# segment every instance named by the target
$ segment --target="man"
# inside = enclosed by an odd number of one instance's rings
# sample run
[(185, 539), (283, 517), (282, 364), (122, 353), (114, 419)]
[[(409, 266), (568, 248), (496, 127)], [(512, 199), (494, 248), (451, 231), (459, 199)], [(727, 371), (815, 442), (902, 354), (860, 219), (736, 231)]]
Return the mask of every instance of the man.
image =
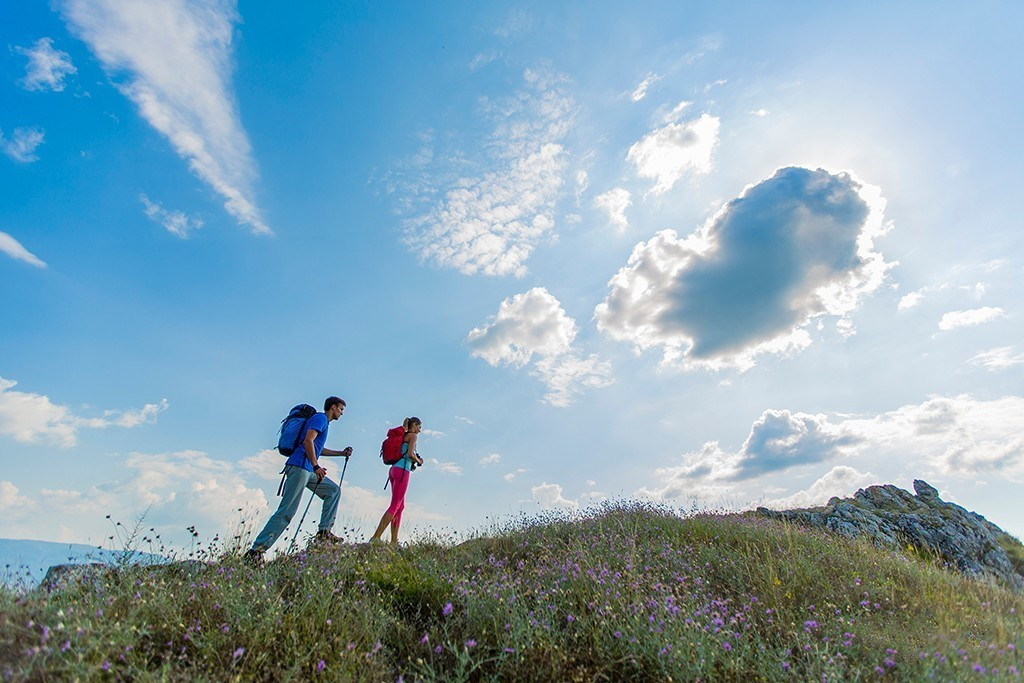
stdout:
[(281, 501), (277, 510), (268, 521), (245, 556), (247, 561), (258, 565), (262, 560), (264, 552), (274, 544), (291, 521), (299, 505), (304, 488), (308, 488), (323, 500), (319, 529), (315, 537), (316, 542), (336, 542), (341, 540), (331, 532), (336, 517), (340, 494), (340, 486), (326, 477), (327, 472), (318, 462), (320, 456), (336, 456), (349, 457), (353, 451), (351, 445), (340, 452), (323, 447), (327, 438), (329, 423), (340, 418), (346, 406), (346, 401), (332, 395), (324, 401), (324, 412), (315, 414), (308, 419), (300, 445), (290, 455), (285, 466)]

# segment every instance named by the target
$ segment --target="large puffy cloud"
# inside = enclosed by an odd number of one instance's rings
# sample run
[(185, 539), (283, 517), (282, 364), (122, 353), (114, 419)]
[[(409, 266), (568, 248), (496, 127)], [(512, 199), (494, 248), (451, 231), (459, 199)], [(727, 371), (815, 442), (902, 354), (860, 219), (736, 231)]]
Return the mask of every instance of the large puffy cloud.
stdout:
[(17, 240), (12, 236), (4, 232), (0, 231), (0, 251), (17, 260), (20, 260), (38, 268), (46, 268), (46, 264), (34, 254), (29, 251)]
[[(712, 152), (717, 142), (720, 122), (718, 118), (705, 113), (695, 120), (686, 122), (671, 122), (649, 133), (631, 147), (626, 159), (634, 165), (639, 176), (656, 180), (650, 193), (661, 194), (669, 190), (682, 175), (688, 171), (699, 174), (710, 172)], [(687, 103), (673, 110), (677, 116)]]
[(7, 435), (22, 443), (33, 443), (44, 439), (65, 448), (76, 445), (79, 430), (83, 428), (100, 429), (115, 427), (129, 428), (154, 422), (158, 414), (167, 409), (169, 404), (166, 399), (154, 404), (146, 404), (140, 409), (121, 411), (109, 410), (96, 417), (86, 417), (75, 415), (69, 407), (55, 404), (45, 395), (13, 390), (17, 382), (0, 377), (0, 435)]
[(223, 198), (226, 211), (257, 233), (270, 233), (254, 201), (252, 188), (257, 174), (248, 138), (244, 130), (230, 88), (232, 61), (232, 34), (238, 18), (235, 0), (215, 0), (204, 3), (175, 0), (141, 3), (128, 0), (62, 0), (60, 5), (71, 29), (88, 44), (109, 73), (127, 77), (117, 88), (135, 103), (141, 115), (172, 144), (179, 155), (188, 161), (190, 169)]
[(863, 184), (849, 174), (790, 167), (745, 190), (741, 196), (727, 203), (702, 229), (682, 240), (670, 229), (635, 247), (626, 266), (611, 279), (609, 296), (594, 310), (598, 326), (612, 337), (633, 342), (638, 351), (661, 347), (666, 365), (751, 368), (757, 354), (797, 350), (811, 343), (807, 328), (812, 319), (825, 315), (845, 316), (857, 307), (862, 296), (880, 286), (890, 265), (874, 249), (874, 239), (886, 232), (883, 216), (884, 202), (877, 189)]
[[(756, 421), (743, 445), (736, 451), (724, 450), (716, 440), (706, 443), (702, 448), (682, 455), (680, 463), (657, 469), (658, 484), (640, 490), (644, 494), (657, 499), (671, 499), (711, 492), (718, 494), (741, 490), (745, 482), (758, 481), (771, 474), (841, 459), (907, 465), (918, 471), (945, 475), (978, 476), (993, 472), (1013, 481), (1024, 481), (1024, 398), (1015, 396), (983, 401), (964, 394), (956, 397), (938, 397), (873, 416), (844, 416), (835, 418), (769, 409)], [(825, 483), (806, 494), (818, 499), (827, 488)], [(838, 470), (831, 478), (854, 477), (848, 470)]]
[(490, 108), (496, 123), (489, 143), (481, 146), (488, 156), (471, 162), (488, 169), (477, 175), (463, 175), (449, 185), (430, 210), (408, 224), (407, 244), (436, 264), (468, 274), (523, 276), (526, 272), (526, 261), (540, 240), (553, 233), (555, 204), (563, 183), (568, 154), (561, 143), (571, 124), (573, 104), (556, 77), (529, 70), (525, 74), (526, 88), (509, 102), (495, 103)]
[(521, 367), (537, 358), (531, 372), (547, 384), (549, 391), (544, 400), (555, 406), (567, 406), (582, 389), (606, 386), (612, 382), (610, 364), (594, 356), (584, 357), (572, 346), (578, 330), (574, 320), (567, 315), (560, 302), (544, 288), (538, 287), (504, 300), (500, 305), (498, 313), (487, 325), (472, 329), (466, 339), (473, 356), (481, 358), (493, 366), (506, 365)]
[(26, 75), (20, 83), (28, 90), (33, 91), (51, 90), (56, 91), (61, 91), (65, 88), (64, 78), (77, 72), (71, 61), (68, 53), (55, 49), (51, 38), (45, 37), (37, 40), (30, 49), (19, 47), (15, 50), (28, 58), (28, 62)]

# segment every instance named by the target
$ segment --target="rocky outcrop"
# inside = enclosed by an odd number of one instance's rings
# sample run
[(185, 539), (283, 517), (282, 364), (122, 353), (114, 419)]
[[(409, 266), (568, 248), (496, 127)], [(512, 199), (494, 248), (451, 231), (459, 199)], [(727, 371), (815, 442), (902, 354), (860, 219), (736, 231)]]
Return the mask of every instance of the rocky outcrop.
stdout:
[(864, 537), (883, 547), (904, 547), (908, 545), (932, 551), (951, 567), (969, 575), (993, 578), (1020, 591), (1024, 591), (1024, 548), (1019, 541), (980, 515), (955, 504), (941, 500), (936, 489), (922, 480), (914, 480), (915, 495), (892, 485), (880, 485), (858, 490), (852, 498), (842, 499), (834, 496), (824, 508), (777, 511), (761, 507), (756, 509), (758, 514), (827, 530), (849, 538)]

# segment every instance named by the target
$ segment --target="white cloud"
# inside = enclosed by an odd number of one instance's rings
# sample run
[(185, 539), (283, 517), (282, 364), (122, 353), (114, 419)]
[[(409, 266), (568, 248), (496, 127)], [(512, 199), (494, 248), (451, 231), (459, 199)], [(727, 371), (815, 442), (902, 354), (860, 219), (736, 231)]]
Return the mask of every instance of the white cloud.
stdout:
[(485, 465), (491, 465), (499, 463), (501, 459), (501, 455), (497, 453), (493, 453), (483, 457), (479, 461), (480, 464)]
[(650, 192), (656, 195), (667, 192), (686, 171), (704, 175), (711, 170), (711, 156), (718, 137), (720, 122), (718, 118), (705, 113), (692, 122), (671, 123), (648, 134), (631, 147), (627, 155), (627, 160), (633, 163), (639, 176), (657, 181)]
[(531, 493), (534, 501), (539, 504), (542, 508), (557, 508), (578, 509), (579, 505), (578, 501), (567, 499), (563, 496), (563, 489), (561, 485), (557, 484), (545, 482), (537, 486), (531, 487)]
[(862, 473), (851, 467), (843, 465), (837, 465), (807, 488), (786, 497), (765, 501), (760, 504), (772, 509), (787, 509), (813, 507), (826, 504), (830, 498), (836, 496), (845, 498), (850, 496), (857, 490), (878, 483), (877, 477), (870, 473)]
[(575, 398), (586, 389), (602, 388), (614, 384), (611, 362), (600, 360), (596, 354), (585, 357), (571, 352), (557, 356), (540, 358), (536, 363), (531, 373), (545, 383), (549, 390), (544, 397), (544, 401), (555, 407), (566, 407), (572, 404)]
[(923, 290), (917, 290), (919, 291), (912, 292), (902, 297), (898, 303), (898, 310), (901, 311), (913, 308), (920, 304), (923, 298)]
[(0, 435), (6, 435), (21, 443), (35, 443), (42, 439), (66, 448), (76, 445), (79, 430), (83, 428), (100, 429), (111, 427), (129, 428), (155, 422), (157, 415), (170, 406), (165, 398), (159, 404), (147, 404), (140, 409), (123, 411), (107, 410), (99, 417), (83, 417), (75, 415), (68, 407), (52, 403), (48, 396), (12, 390), (17, 382), (0, 377)]
[(35, 91), (49, 90), (56, 91), (62, 91), (65, 86), (64, 80), (67, 76), (76, 73), (76, 68), (72, 65), (69, 54), (53, 48), (53, 42), (51, 38), (45, 37), (37, 40), (31, 48), (18, 47), (14, 50), (28, 58), (27, 72), (21, 83), (26, 90)]
[(631, 192), (622, 188), (615, 188), (596, 197), (594, 203), (596, 207), (606, 212), (610, 221), (616, 228), (619, 233), (623, 233), (628, 227), (628, 220), (625, 212), (632, 204)]
[(424, 428), (420, 430), (422, 435), (434, 438), (442, 438), (446, 436), (446, 433), (441, 431)]
[(434, 465), (434, 469), (445, 474), (462, 475), (462, 466), (453, 462), (442, 462), (435, 458), (430, 458), (429, 461)]
[(1024, 353), (1020, 353), (1014, 354), (1014, 350), (1011, 346), (994, 348), (978, 354), (971, 358), (968, 362), (972, 364), (981, 366), (991, 371), (995, 371), (1002, 370), (1019, 365), (1024, 365)]
[(493, 366), (506, 365), (521, 367), (531, 362), (536, 354), (539, 358), (530, 372), (548, 385), (549, 391), (543, 400), (557, 407), (567, 406), (583, 389), (607, 386), (612, 382), (610, 362), (600, 361), (594, 354), (584, 359), (572, 346), (577, 333), (576, 322), (566, 314), (559, 301), (544, 288), (538, 287), (504, 300), (501, 304), (497, 316), (484, 326), (472, 329), (466, 338), (473, 356), (481, 358)]
[(540, 241), (553, 233), (555, 204), (563, 182), (567, 153), (560, 141), (569, 130), (573, 106), (558, 78), (528, 70), (525, 74), (526, 90), (507, 102), (489, 104), (496, 125), (490, 141), (479, 146), (489, 155), (472, 163), (487, 169), (475, 176), (463, 175), (452, 183), (430, 210), (407, 224), (406, 243), (425, 259), (468, 275), (521, 276), (527, 272), (525, 262)]
[[(706, 442), (700, 450), (682, 454), (680, 463), (656, 469), (657, 487), (640, 489), (644, 495), (663, 500), (687, 496), (728, 493), (735, 485), (799, 467), (847, 458), (862, 461), (870, 457), (877, 463), (899, 463), (923, 473), (928, 470), (944, 475), (953, 474), (974, 476), (994, 472), (1012, 481), (1024, 481), (1024, 398), (1014, 396), (982, 401), (968, 395), (934, 398), (873, 416), (840, 416), (836, 418), (768, 409), (753, 426), (744, 444), (735, 453), (723, 449), (717, 441)], [(841, 481), (848, 487), (857, 476), (865, 480), (873, 476), (837, 467), (829, 478), (804, 493), (816, 500)]]
[(1003, 316), (1003, 309), (996, 307), (984, 307), (975, 309), (948, 312), (943, 315), (938, 325), (940, 330), (947, 331), (959, 328), (975, 326), (989, 322)]
[(46, 263), (30, 252), (19, 242), (12, 236), (4, 232), (0, 231), (0, 251), (17, 260), (20, 260), (38, 268), (46, 268)]
[(768, 116), (770, 112), (763, 108), (755, 110), (749, 113), (757, 117), (763, 117)]
[(475, 425), (476, 423), (472, 419), (462, 416), (455, 415), (455, 419), (459, 420), (467, 424), (471, 425)]
[(589, 187), (589, 173), (585, 170), (579, 170), (576, 175), (576, 190), (575, 192), (576, 206), (580, 207), (582, 203), (582, 199), (583, 195)]
[(518, 468), (517, 470), (511, 471), (503, 475), (503, 479), (511, 484), (515, 479), (515, 478), (527, 471), (525, 468)]
[(20, 163), (30, 163), (38, 160), (35, 151), (44, 140), (44, 131), (40, 129), (20, 127), (15, 129), (11, 138), (6, 138), (0, 129), (0, 151), (13, 160)]
[(254, 202), (252, 187), (257, 175), (249, 141), (241, 122), (230, 88), (233, 32), (238, 17), (234, 0), (219, 0), (203, 4), (179, 0), (167, 0), (157, 3), (137, 3), (120, 0), (62, 0), (60, 7), (71, 29), (87, 43), (111, 75), (125, 77), (117, 88), (135, 103), (143, 117), (171, 142), (178, 154), (188, 161), (190, 169), (224, 199), (225, 209), (241, 223), (248, 224), (254, 233), (271, 233)]
[(878, 189), (861, 183), (850, 174), (791, 167), (778, 170), (774, 176), (746, 189), (740, 197), (729, 202), (697, 232), (681, 240), (672, 229), (659, 232), (647, 242), (637, 244), (626, 266), (611, 279), (609, 296), (594, 310), (598, 328), (615, 338), (632, 342), (638, 351), (661, 347), (666, 366), (750, 369), (759, 354), (789, 354), (811, 344), (811, 321), (826, 315), (838, 316), (840, 324), (859, 305), (861, 298), (882, 284), (889, 267), (872, 242), (889, 228), (883, 222), (884, 201)]
[(143, 205), (146, 216), (155, 222), (163, 226), (168, 232), (182, 239), (187, 239), (190, 233), (202, 227), (204, 221), (189, 216), (181, 211), (168, 211), (161, 205), (152, 201), (144, 194), (140, 194), (139, 198)]
[(497, 316), (485, 326), (472, 329), (467, 338), (473, 356), (481, 358), (493, 366), (504, 365), (523, 366), (531, 360), (534, 354), (545, 356), (557, 356), (568, 352), (577, 332), (576, 322), (566, 314), (559, 301), (544, 288), (536, 287), (526, 292), (506, 299), (501, 303)]
[(638, 102), (645, 98), (648, 88), (655, 82), (661, 79), (661, 76), (652, 73), (647, 75), (643, 81), (635, 88), (630, 97), (633, 102)]
[(18, 487), (9, 481), (0, 481), (0, 513), (6, 513), (23, 508), (30, 503), (28, 498), (20, 494)]

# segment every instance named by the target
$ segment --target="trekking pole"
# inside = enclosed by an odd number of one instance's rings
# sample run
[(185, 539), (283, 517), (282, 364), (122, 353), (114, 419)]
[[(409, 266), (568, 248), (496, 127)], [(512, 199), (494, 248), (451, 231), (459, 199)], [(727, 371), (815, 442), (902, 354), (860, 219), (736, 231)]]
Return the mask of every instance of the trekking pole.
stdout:
[(293, 548), (302, 524), (313, 500), (316, 496), (317, 491), (322, 480), (318, 480), (318, 482), (309, 501), (297, 527), (294, 535), (286, 554), (290, 554)]

